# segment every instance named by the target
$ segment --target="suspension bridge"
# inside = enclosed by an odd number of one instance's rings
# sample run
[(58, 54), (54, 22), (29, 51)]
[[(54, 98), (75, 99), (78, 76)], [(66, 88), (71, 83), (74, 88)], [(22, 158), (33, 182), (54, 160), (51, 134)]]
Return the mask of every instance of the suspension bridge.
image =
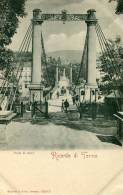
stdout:
[[(100, 47), (102, 53), (104, 57), (105, 69), (107, 72), (112, 66), (113, 68), (114, 74), (109, 74), (110, 80), (115, 79), (116, 83), (115, 90), (111, 90), (114, 96), (115, 102), (115, 113), (113, 109), (112, 115), (118, 112), (122, 111), (122, 90), (120, 90), (122, 86), (119, 83), (118, 79), (122, 78), (122, 74), (117, 63), (118, 53), (116, 50), (115, 54), (112, 54), (112, 49), (110, 44), (106, 38), (102, 30), (96, 17), (95, 10), (88, 10), (86, 14), (68, 14), (66, 10), (64, 10), (59, 14), (47, 14), (43, 13), (40, 9), (35, 9), (33, 12), (33, 18), (30, 24), (24, 37), (16, 57), (19, 62), (16, 66), (14, 64), (6, 70), (7, 74), (6, 77), (3, 81), (0, 91), (1, 96), (0, 97), (0, 121), (9, 121), (13, 119), (17, 113), (21, 114), (24, 115), (23, 110), (23, 103), (20, 96), (19, 89), (19, 82), (21, 78), (24, 65), (23, 59), (23, 55), (27, 53), (32, 42), (32, 59), (31, 78), (31, 82), (27, 86), (29, 92), (29, 96), (28, 100), (29, 112), (25, 114), (28, 115), (30, 112), (30, 117), (33, 119), (37, 117), (39, 120), (44, 116), (47, 120), (51, 113), (61, 112), (62, 114), (57, 116), (57, 114), (55, 115), (56, 117), (64, 115), (61, 111), (62, 100), (66, 98), (69, 102), (69, 109), (68, 111), (73, 118), (82, 118), (83, 116), (90, 117), (94, 119), (101, 116), (105, 117), (105, 113), (102, 112), (104, 105), (104, 101), (102, 108), (99, 98), (100, 94), (100, 90), (97, 82), (96, 73), (96, 60), (97, 56), (96, 49), (96, 40), (98, 40)], [(49, 22), (51, 21), (57, 21), (65, 23), (68, 22), (85, 22), (87, 26), (87, 29), (85, 41), (84, 48), (82, 52), (82, 58), (80, 64), (78, 76), (75, 84), (73, 84), (73, 69), (71, 64), (70, 69), (70, 77), (69, 82), (68, 82), (64, 73), (62, 80), (59, 80), (59, 70), (60, 66), (56, 65), (56, 70), (55, 75), (53, 81), (51, 78), (49, 69), (48, 65), (47, 56), (45, 49), (45, 45), (43, 37), (42, 27), (44, 22)], [(48, 75), (47, 76), (47, 85), (43, 85), (44, 74)], [(79, 81), (82, 79), (84, 81), (80, 87)], [(119, 96), (117, 98), (117, 94), (116, 89), (119, 93)], [(76, 100), (74, 105), (73, 101), (74, 97)], [(62, 94), (63, 90), (66, 92)], [(69, 84), (63, 84), (64, 82)], [(110, 59), (110, 65), (109, 62), (109, 57)], [(43, 64), (42, 61), (42, 57), (43, 59)]]

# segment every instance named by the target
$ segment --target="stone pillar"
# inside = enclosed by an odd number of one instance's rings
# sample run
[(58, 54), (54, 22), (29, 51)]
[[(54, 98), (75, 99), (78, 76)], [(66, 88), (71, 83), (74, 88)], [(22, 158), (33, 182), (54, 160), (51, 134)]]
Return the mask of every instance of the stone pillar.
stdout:
[(58, 85), (59, 79), (59, 68), (57, 63), (56, 68), (56, 85)]
[(41, 13), (41, 10), (39, 9), (35, 9), (37, 10), (33, 10), (33, 26), (32, 43), (32, 53), (33, 57), (32, 68), (32, 83), (37, 84), (39, 84), (41, 81), (42, 70), (41, 63), (41, 55), (42, 51), (41, 46), (41, 27), (42, 21), (41, 21), (38, 19)]
[(95, 10), (88, 10), (88, 16), (86, 21), (87, 25), (87, 33), (88, 37), (87, 42), (87, 85), (91, 87), (95, 87), (94, 88), (97, 86), (96, 81), (96, 32), (95, 28), (97, 21), (96, 17), (95, 16)]
[(66, 76), (65, 68), (64, 67), (63, 74), (64, 79)]
[(70, 66), (70, 85), (72, 85), (72, 63)]
[(97, 21), (95, 14), (96, 11), (92, 9), (87, 11), (87, 20), (85, 21), (87, 25), (87, 58), (86, 75), (86, 79), (85, 92), (85, 101), (89, 103), (96, 102), (95, 96), (96, 98), (96, 90), (97, 86), (96, 79), (96, 32), (95, 28)]
[(32, 63), (31, 80), (31, 84), (29, 85), (30, 95), (31, 96), (30, 98), (31, 102), (36, 101), (40, 102), (40, 100), (43, 101), (43, 95), (40, 94), (43, 94), (42, 88), (43, 90), (43, 86), (41, 86), (42, 78), (42, 72), (41, 55), (42, 51), (41, 40), (41, 28), (42, 22), (40, 18), (41, 18), (41, 11), (40, 9), (37, 9), (33, 10), (33, 18), (32, 22), (33, 26), (32, 39)]

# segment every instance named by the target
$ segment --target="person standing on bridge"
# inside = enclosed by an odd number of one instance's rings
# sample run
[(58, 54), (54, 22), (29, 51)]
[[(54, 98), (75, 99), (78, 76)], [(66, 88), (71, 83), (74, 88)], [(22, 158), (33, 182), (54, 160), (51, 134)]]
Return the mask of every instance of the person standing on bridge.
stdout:
[(72, 96), (73, 105), (75, 105), (75, 96)]
[(60, 95), (58, 90), (57, 93), (57, 99), (59, 99), (59, 95)]
[(75, 100), (76, 106), (79, 107), (80, 105), (80, 99), (79, 95), (76, 95)]
[(69, 103), (67, 99), (66, 99), (64, 103), (65, 111), (66, 113), (68, 111)]
[(64, 112), (64, 100), (62, 100), (61, 111)]

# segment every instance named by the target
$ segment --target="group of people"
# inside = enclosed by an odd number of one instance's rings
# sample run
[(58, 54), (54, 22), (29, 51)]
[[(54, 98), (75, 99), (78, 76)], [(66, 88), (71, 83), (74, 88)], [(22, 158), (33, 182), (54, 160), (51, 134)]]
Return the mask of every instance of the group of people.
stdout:
[[(69, 107), (69, 103), (67, 99), (66, 100), (62, 100), (61, 111), (64, 112), (64, 111), (67, 112)], [(77, 95), (72, 97), (73, 105), (76, 104), (78, 107), (80, 103), (79, 99), (79, 96)]]
[(56, 94), (57, 98), (58, 100), (59, 98), (59, 96), (64, 96), (66, 93), (66, 89), (62, 88), (60, 93), (58, 90)]
[(80, 98), (79, 95), (74, 95), (76, 96), (72, 96), (73, 105), (77, 104), (75, 105), (79, 106), (80, 102)]
[(64, 111), (67, 112), (69, 107), (69, 103), (67, 99), (66, 100), (62, 100), (61, 111), (64, 112)]

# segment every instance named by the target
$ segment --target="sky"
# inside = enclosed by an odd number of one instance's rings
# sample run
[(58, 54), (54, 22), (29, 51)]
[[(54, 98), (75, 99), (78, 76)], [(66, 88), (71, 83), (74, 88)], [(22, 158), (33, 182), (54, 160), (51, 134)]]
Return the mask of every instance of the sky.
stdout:
[[(113, 38), (113, 39), (117, 36), (121, 36), (122, 39), (123, 37), (123, 15), (116, 15), (115, 13), (115, 9), (116, 5), (115, 2), (111, 3), (108, 3), (108, 0), (27, 0), (26, 3), (26, 8), (27, 16), (24, 18), (20, 20), (19, 27), (17, 30), (17, 32), (14, 36), (12, 40), (12, 45), (11, 43), (10, 48), (14, 50), (18, 50), (24, 36), (31, 21), (32, 17), (32, 13), (33, 9), (37, 8), (41, 9), (43, 13), (60, 13), (63, 9), (67, 10), (68, 13), (86, 13), (88, 9), (92, 9), (91, 8), (96, 10), (96, 16), (103, 31), (107, 39), (109, 38)], [(46, 51), (47, 52), (62, 50), (82, 50), (84, 44), (86, 32), (86, 25), (84, 21), (82, 22), (66, 22), (64, 25), (63, 22), (47, 22), (43, 23), (42, 28), (42, 29)]]

